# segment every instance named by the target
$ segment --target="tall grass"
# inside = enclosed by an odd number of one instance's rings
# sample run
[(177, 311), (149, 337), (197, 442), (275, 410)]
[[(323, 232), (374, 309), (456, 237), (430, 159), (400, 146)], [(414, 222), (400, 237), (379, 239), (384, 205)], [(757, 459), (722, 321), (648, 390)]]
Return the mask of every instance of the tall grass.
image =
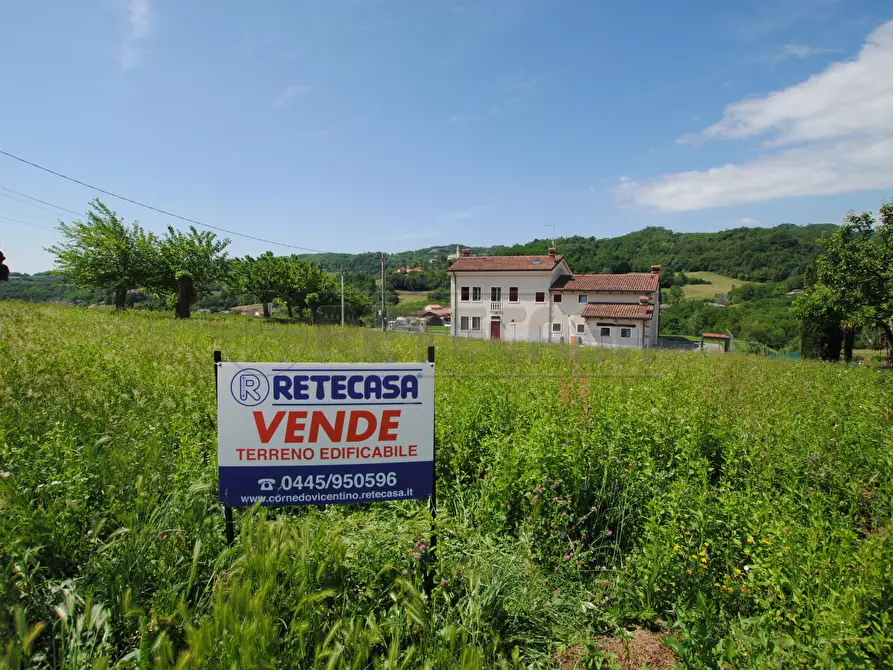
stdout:
[[(682, 352), (619, 351), (487, 342), (215, 319), (178, 322), (156, 315), (95, 313), (88, 310), (0, 303), (0, 656), (7, 667), (484, 668), (552, 667), (558, 646), (621, 630), (628, 624), (669, 627), (680, 664), (692, 667), (890, 666), (893, 652), (893, 540), (890, 533), (893, 504), (893, 378), (882, 370)], [(437, 345), (438, 561), (427, 555), (431, 521), (426, 506), (414, 501), (383, 504), (237, 511), (238, 539), (229, 549), (216, 496), (216, 439), (212, 351), (219, 348), (230, 361), (421, 361), (429, 344)], [(430, 599), (423, 588), (426, 564), (436, 571)]]

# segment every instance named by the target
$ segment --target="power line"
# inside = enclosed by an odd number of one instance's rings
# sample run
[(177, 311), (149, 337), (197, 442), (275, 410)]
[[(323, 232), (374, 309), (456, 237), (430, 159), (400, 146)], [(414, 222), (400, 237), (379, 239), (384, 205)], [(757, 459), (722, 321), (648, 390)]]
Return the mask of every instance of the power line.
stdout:
[(56, 232), (53, 229), (38, 225), (26, 222), (16, 219), (0, 215), (0, 219), (6, 220), (21, 224), (27, 226), (36, 228), (52, 232)]
[(72, 210), (68, 209), (40, 199), (32, 196), (27, 195), (6, 187), (0, 186), (0, 189), (42, 204), (47, 205), (56, 209), (70, 213), (76, 216), (80, 216), (83, 214)]
[(341, 255), (336, 252), (309, 248), (271, 240), (246, 234), (209, 224), (165, 210), (101, 188), (35, 163), (0, 149), (0, 154), (58, 177), (115, 198), (186, 222), (232, 235), (265, 243), (313, 253), (327, 253)]

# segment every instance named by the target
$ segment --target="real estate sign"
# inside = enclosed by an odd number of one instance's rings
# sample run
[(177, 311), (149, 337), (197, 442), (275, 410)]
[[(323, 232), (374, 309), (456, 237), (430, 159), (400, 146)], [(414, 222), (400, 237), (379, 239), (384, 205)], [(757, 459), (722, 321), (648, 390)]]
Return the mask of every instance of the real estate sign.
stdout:
[(426, 498), (432, 494), (434, 443), (434, 363), (346, 364), (221, 362), (218, 366), (218, 454), (220, 502), (228, 506), (250, 506), (259, 501), (268, 506), (359, 503), (412, 498)]

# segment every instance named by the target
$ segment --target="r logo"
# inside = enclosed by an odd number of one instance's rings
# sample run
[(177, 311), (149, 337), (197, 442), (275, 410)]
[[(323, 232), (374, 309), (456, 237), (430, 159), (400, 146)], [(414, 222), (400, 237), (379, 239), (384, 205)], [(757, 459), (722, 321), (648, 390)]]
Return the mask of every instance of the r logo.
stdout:
[(233, 377), (231, 384), (231, 392), (234, 399), (241, 405), (251, 407), (256, 406), (264, 402), (268, 396), (270, 387), (269, 382), (263, 373), (255, 369), (248, 368), (240, 371)]

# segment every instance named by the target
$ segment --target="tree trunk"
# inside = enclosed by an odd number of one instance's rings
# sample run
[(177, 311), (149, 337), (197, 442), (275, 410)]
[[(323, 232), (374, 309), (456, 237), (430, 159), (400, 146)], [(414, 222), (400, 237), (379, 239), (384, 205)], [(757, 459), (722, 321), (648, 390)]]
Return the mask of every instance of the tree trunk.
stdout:
[(264, 318), (271, 318), (270, 304), (264, 296), (262, 306), (263, 314)]
[(839, 323), (834, 323), (826, 325), (822, 347), (822, 358), (827, 361), (836, 362), (840, 360), (843, 337), (842, 331)]
[(178, 297), (175, 312), (177, 318), (186, 319), (191, 318), (191, 304), (194, 294), (194, 283), (192, 277), (188, 275), (182, 275), (178, 280)]
[(290, 320), (293, 320), (293, 306), (291, 302), (287, 302), (286, 304), (287, 308), (288, 316)]
[(114, 299), (115, 309), (118, 311), (123, 311), (126, 307), (127, 288), (120, 288), (115, 290), (114, 295)]
[(311, 323), (315, 325), (317, 322), (317, 315), (318, 307), (314, 306), (310, 307), (311, 317)]
[(881, 326), (885, 335), (885, 345), (887, 353), (887, 361), (893, 361), (893, 326), (893, 321), (890, 322), (882, 321)]
[(845, 363), (849, 364), (852, 360), (855, 336), (855, 328), (852, 326), (845, 326), (843, 330), (843, 354)]

